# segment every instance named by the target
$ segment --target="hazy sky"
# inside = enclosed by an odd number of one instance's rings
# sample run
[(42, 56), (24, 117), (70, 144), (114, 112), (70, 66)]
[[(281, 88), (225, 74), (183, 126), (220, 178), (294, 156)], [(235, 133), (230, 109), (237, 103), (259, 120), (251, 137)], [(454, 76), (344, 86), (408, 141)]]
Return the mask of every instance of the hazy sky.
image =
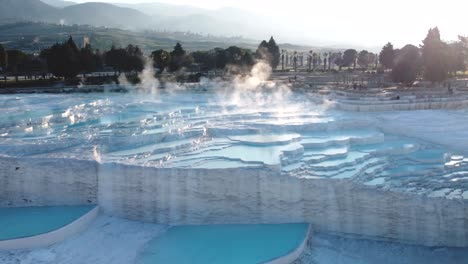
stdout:
[(390, 41), (399, 46), (409, 43), (419, 45), (430, 27), (438, 26), (445, 40), (455, 40), (458, 35), (468, 35), (468, 0), (385, 0), (324, 0), (320, 1), (308, 0), (292, 0), (284, 1), (262, 0), (151, 0), (94, 0), (92, 1), (137, 3), (148, 2), (163, 2), (173, 4), (182, 4), (214, 9), (225, 6), (237, 7), (250, 10), (270, 17), (276, 21), (280, 20), (283, 26), (294, 28), (294, 32), (304, 35), (296, 40), (304, 39), (317, 40), (318, 42), (347, 43), (369, 46), (380, 46)]

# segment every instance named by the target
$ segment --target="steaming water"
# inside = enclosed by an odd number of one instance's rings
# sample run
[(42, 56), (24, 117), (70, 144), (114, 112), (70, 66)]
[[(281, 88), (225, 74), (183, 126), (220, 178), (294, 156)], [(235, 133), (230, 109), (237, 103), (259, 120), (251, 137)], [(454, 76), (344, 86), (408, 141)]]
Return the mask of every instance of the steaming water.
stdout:
[(348, 113), (330, 109), (324, 104), (316, 104), (303, 93), (294, 93), (280, 89), (270, 89), (266, 83), (262, 92), (247, 90), (239, 94), (238, 89), (228, 90), (233, 86), (225, 87), (220, 92), (204, 91), (177, 91), (148, 94), (94, 94), (2, 96), (0, 103), (3, 112), (0, 118), (0, 154), (10, 156), (55, 157), (93, 159), (102, 162), (117, 162), (147, 166), (196, 169), (251, 167), (276, 169), (293, 177), (314, 178), (342, 178), (381, 188), (452, 198), (468, 198), (468, 189), (464, 183), (468, 180), (468, 158), (436, 145), (403, 136), (386, 134), (378, 129), (376, 117), (371, 114)]
[[(268, 71), (259, 65), (251, 76), (237, 77), (232, 83), (202, 83), (197, 91), (174, 85), (164, 91), (158, 89), (159, 83), (149, 76), (153, 76), (152, 71), (144, 71), (140, 76), (143, 80), (140, 89), (148, 93), (109, 94), (37, 95), (1, 96), (0, 101), (0, 155), (16, 157), (35, 157), (88, 159), (103, 163), (112, 162), (165, 168), (205, 169), (246, 167), (274, 169), (290, 177), (309, 178), (344, 179), (378, 188), (451, 199), (468, 199), (468, 157), (431, 143), (397, 134), (388, 134), (381, 130), (381, 119), (375, 114), (352, 113), (335, 110), (304, 93), (292, 92), (287, 88), (263, 81)], [(393, 263), (395, 255), (387, 255), (389, 245), (379, 246), (371, 251), (381, 255), (377, 258), (365, 250), (358, 255), (355, 248), (347, 249), (348, 244), (361, 249), (368, 248), (367, 242), (333, 243), (320, 238), (298, 263), (363, 263), (386, 262)], [(107, 224), (99, 223), (88, 234), (86, 242), (70, 240), (51, 249), (47, 256), (70, 256), (69, 252), (74, 250), (86, 258), (98, 256), (98, 263), (108, 263), (110, 249), (90, 254), (83, 245), (100, 237)], [(115, 251), (127, 255), (128, 258), (113, 258), (127, 264), (137, 249), (131, 250), (117, 239), (126, 231), (118, 225), (105, 243), (93, 243), (91, 248), (121, 244), (126, 247)], [(144, 255), (149, 261), (160, 256), (152, 254), (150, 242)], [(25, 259), (32, 260), (42, 254), (33, 253), (21, 253)], [(140, 232), (140, 243), (148, 240), (146, 232)], [(171, 250), (177, 251), (182, 248), (163, 242)], [(4, 255), (8, 263), (16, 263), (13, 257)], [(205, 242), (209, 237), (205, 229), (201, 238)], [(246, 243), (252, 240), (240, 239), (236, 242)], [(268, 232), (257, 237), (265, 239)], [(252, 251), (252, 256), (257, 257), (258, 251)], [(222, 231), (232, 232), (231, 227)], [(179, 237), (185, 238), (186, 230)], [(267, 252), (278, 254), (277, 250)], [(159, 241), (157, 236), (152, 244)]]

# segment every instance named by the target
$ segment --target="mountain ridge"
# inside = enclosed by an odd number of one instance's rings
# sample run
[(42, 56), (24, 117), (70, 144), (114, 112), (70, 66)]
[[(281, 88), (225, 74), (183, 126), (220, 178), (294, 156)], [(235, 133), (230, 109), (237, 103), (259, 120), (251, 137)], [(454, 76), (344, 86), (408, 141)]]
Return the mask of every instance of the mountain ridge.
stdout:
[[(40, 0), (0, 0), (0, 4), (3, 8), (0, 9), (0, 21), (26, 21), (55, 23), (80, 24), (85, 25), (114, 27), (131, 28), (136, 29), (152, 23), (152, 18), (137, 10), (129, 8), (121, 7), (106, 3), (95, 2), (91, 2), (79, 4), (71, 4), (61, 8), (52, 6)], [(56, 4), (61, 2), (58, 0), (54, 0)], [(47, 2), (51, 0), (43, 0)]]
[(111, 27), (124, 29), (141, 31), (150, 30), (164, 32), (186, 32), (228, 37), (240, 37), (248, 39), (267, 39), (273, 35), (279, 41), (293, 43), (300, 43), (306, 45), (311, 42), (315, 46), (328, 46), (333, 49), (341, 47), (359, 47), (350, 43), (336, 43), (323, 40), (313, 34), (315, 24), (311, 25), (307, 31), (285, 25), (279, 20), (275, 20), (265, 15), (259, 14), (254, 11), (233, 7), (224, 7), (214, 10), (184, 5), (177, 5), (162, 3), (128, 4), (116, 3), (112, 4), (99, 2), (77, 3), (71, 1), (57, 0), (0, 0), (0, 6), (5, 7), (0, 9), (0, 24), (20, 22), (26, 21), (52, 23), (64, 25), (83, 25)]
[(51, 6), (58, 8), (62, 8), (73, 5), (78, 4), (77, 2), (68, 1), (60, 0), (39, 0), (42, 2)]

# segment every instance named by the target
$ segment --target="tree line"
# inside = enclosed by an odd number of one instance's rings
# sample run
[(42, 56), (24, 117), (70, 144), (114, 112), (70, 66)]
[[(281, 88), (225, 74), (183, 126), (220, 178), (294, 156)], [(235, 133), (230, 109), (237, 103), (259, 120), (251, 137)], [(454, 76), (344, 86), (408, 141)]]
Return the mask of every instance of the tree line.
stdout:
[(394, 82), (402, 83), (411, 86), (417, 78), (421, 77), (430, 82), (442, 82), (451, 76), (455, 76), (458, 71), (465, 72), (468, 60), (468, 37), (459, 36), (457, 41), (449, 43), (442, 41), (439, 30), (436, 26), (435, 28), (430, 28), (426, 37), (419, 47), (409, 44), (400, 49), (395, 49), (391, 43), (387, 43), (382, 49), (379, 55), (379, 59), (382, 66), (386, 69), (391, 70), (391, 77)]
[(192, 68), (197, 67), (195, 71), (223, 70), (227, 69), (238, 72), (248, 70), (260, 59), (265, 61), (276, 67), (279, 61), (279, 48), (272, 37), (269, 42), (263, 41), (256, 52), (252, 54), (250, 50), (232, 46), (225, 49), (217, 48), (207, 51), (197, 51), (189, 53), (183, 48), (181, 44), (177, 43), (172, 51), (160, 50), (153, 51), (147, 59), (138, 46), (130, 45), (124, 48), (119, 48), (112, 46), (110, 50), (103, 52), (93, 49), (89, 43), (79, 49), (72, 37), (65, 42), (56, 44), (41, 51), (39, 56), (28, 55), (19, 50), (7, 50), (0, 44), (0, 67), (16, 76), (20, 73), (49, 73), (59, 78), (71, 79), (80, 74), (87, 74), (103, 70), (105, 66), (112, 68), (116, 74), (141, 72), (149, 59), (158, 73), (166, 72), (176, 72), (186, 68)]
[(420, 77), (432, 82), (440, 82), (459, 71), (465, 71), (468, 57), (468, 38), (460, 36), (458, 41), (447, 43), (441, 40), (440, 33), (437, 27), (430, 29), (420, 48), (409, 44), (400, 49), (395, 49), (391, 43), (387, 43), (378, 54), (363, 50), (359, 52), (354, 49), (348, 49), (343, 52), (331, 52), (319, 53), (312, 51), (301, 53), (281, 50), (272, 36), (269, 41), (263, 40), (255, 51), (234, 46), (203, 51), (186, 52), (180, 43), (176, 44), (171, 52), (162, 49), (153, 51), (147, 59), (138, 46), (130, 45), (123, 48), (112, 47), (107, 51), (94, 50), (89, 43), (79, 49), (71, 36), (65, 43), (58, 43), (41, 51), (39, 56), (30, 55), (18, 50), (8, 50), (0, 44), (0, 68), (11, 73), (17, 77), (19, 73), (30, 75), (39, 73), (43, 75), (49, 73), (60, 78), (71, 79), (80, 74), (88, 74), (105, 69), (113, 69), (116, 75), (123, 73), (137, 73), (142, 71), (146, 63), (151, 62), (157, 73), (170, 72), (177, 72), (183, 69), (198, 72), (221, 70), (237, 73), (248, 71), (257, 61), (261, 60), (271, 65), (274, 70), (281, 66), (282, 71), (291, 66), (295, 71), (301, 66), (309, 71), (322, 70), (329, 71), (336, 68), (341, 71), (343, 67), (355, 69), (358, 65), (363, 71), (370, 68), (390, 71), (393, 81), (410, 85)]
[(309, 72), (318, 70), (325, 71), (329, 71), (337, 69), (341, 71), (343, 67), (354, 70), (358, 67), (363, 70), (366, 70), (370, 68), (377, 68), (378, 64), (378, 58), (377, 54), (364, 50), (359, 52), (354, 49), (348, 49), (343, 52), (315, 52), (312, 50), (307, 53), (299, 53), (295, 51), (292, 54), (285, 50), (281, 50), (281, 70), (288, 70), (287, 67), (291, 67), (296, 71), (300, 68), (306, 68)]

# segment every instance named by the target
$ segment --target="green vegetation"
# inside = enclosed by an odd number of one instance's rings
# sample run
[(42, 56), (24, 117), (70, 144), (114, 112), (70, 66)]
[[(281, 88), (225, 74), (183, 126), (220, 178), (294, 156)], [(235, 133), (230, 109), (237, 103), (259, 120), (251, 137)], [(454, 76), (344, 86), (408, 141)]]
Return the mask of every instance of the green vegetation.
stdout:
[(8, 58), (6, 49), (5, 49), (3, 45), (0, 44), (0, 68), (5, 69), (6, 69), (7, 65)]
[[(281, 70), (335, 71), (341, 71), (344, 66), (349, 71), (359, 70), (364, 72), (369, 70), (388, 71), (393, 81), (411, 86), (419, 77), (432, 82), (441, 82), (459, 72), (465, 72), (468, 58), (468, 38), (460, 36), (458, 42), (446, 43), (440, 39), (440, 31), (436, 28), (432, 28), (420, 46), (407, 45), (401, 49), (395, 49), (390, 42), (385, 45), (379, 55), (363, 50), (348, 49), (343, 52), (324, 52), (309, 50), (304, 52), (281, 50), (272, 36), (268, 42), (264, 40), (258, 45), (255, 51), (237, 46), (225, 48), (217, 47), (206, 50), (189, 51), (182, 42), (172, 41), (177, 44), (168, 48), (161, 46), (149, 52), (144, 50), (139, 46), (131, 43), (124, 46), (111, 45), (110, 49), (100, 49), (91, 44), (95, 37), (83, 38), (83, 43), (79, 46), (70, 35), (66, 41), (55, 43), (34, 53), (29, 53), (19, 49), (6, 48), (0, 44), (0, 66), (6, 75), (14, 76), (17, 82), (22, 75), (27, 80), (37, 79), (37, 75), (48, 80), (50, 73), (53, 77), (62, 78), (68, 83), (73, 83), (77, 75), (82, 74), (87, 83), (99, 84), (109, 80), (114, 81), (118, 74), (125, 73), (131, 80), (138, 81), (138, 75), (151, 61), (158, 74), (165, 72), (181, 72), (178, 78), (188, 71), (191, 77), (180, 77), (184, 80), (198, 80), (200, 76), (210, 71), (218, 70), (225, 73), (240, 74), (250, 71), (253, 65), (260, 60), (266, 62), (275, 70), (281, 63)], [(145, 54), (151, 54), (148, 59)]]
[[(168, 67), (171, 60), (171, 54), (168, 52), (162, 49), (160, 49), (152, 52), (151, 57), (153, 60), (153, 64), (156, 69), (158, 69), (158, 73), (161, 73)], [(193, 56), (194, 56), (195, 59), (195, 54), (201, 52), (195, 52)]]
[(407, 45), (402, 48), (399, 52), (392, 71), (392, 78), (394, 82), (402, 83), (408, 86), (411, 86), (417, 78), (420, 73), (422, 69), (422, 64), (420, 52), (416, 46), (412, 45)]
[(71, 37), (70, 37), (68, 41), (62, 44), (55, 44), (50, 48), (42, 51), (40, 56), (46, 60), (49, 72), (58, 77), (63, 77), (67, 79), (75, 77), (80, 71), (85, 70), (81, 68), (81, 59), (80, 52), (78, 48)]
[(342, 62), (342, 66), (347, 67), (353, 65), (354, 69), (356, 66), (356, 61), (358, 54), (356, 50), (354, 49), (349, 49), (344, 52)]
[(272, 36), (268, 42), (267, 43), (264, 39), (257, 48), (256, 55), (257, 59), (258, 59), (262, 60), (266, 62), (274, 69), (276, 69), (280, 62), (280, 50), (273, 37)]
[(379, 59), (382, 66), (386, 69), (392, 69), (394, 64), (394, 57), (395, 59), (394, 49), (393, 45), (389, 42), (383, 48), (379, 55)]
[(183, 49), (182, 45), (178, 42), (171, 53), (170, 52), (169, 70), (172, 72), (178, 71), (185, 67), (189, 67), (193, 62), (193, 61), (192, 57), (188, 55), (186, 51)]
[(406, 85), (411, 86), (420, 75), (426, 80), (433, 83), (445, 81), (449, 76), (455, 76), (459, 71), (465, 73), (468, 57), (468, 38), (460, 36), (458, 41), (451, 43), (447, 43), (441, 40), (439, 29), (436, 27), (430, 29), (420, 48), (412, 45), (407, 45), (400, 50), (394, 50), (390, 43), (384, 46), (380, 55), (380, 61), (383, 67), (387, 69), (392, 69), (392, 77), (393, 81), (402, 83)]
[[(73, 79), (80, 73), (86, 78), (86, 74), (104, 70), (106, 67), (113, 69), (115, 75), (123, 73), (129, 74), (133, 79), (137, 78), (137, 73), (142, 71), (145, 65), (146, 59), (142, 50), (137, 46), (130, 44), (125, 48), (117, 48), (113, 46), (107, 51), (103, 53), (99, 50), (94, 50), (90, 44), (86, 44), (83, 48), (79, 49), (73, 38), (69, 37), (67, 41), (55, 44), (41, 51), (39, 56), (29, 55), (19, 50), (9, 50), (5, 52), (5, 58), (8, 58), (8, 71), (18, 78), (20, 72), (23, 76), (38, 75), (44, 76), (50, 74), (59, 78), (63, 78), (69, 83), (73, 83)], [(172, 72), (182, 71), (193, 66), (198, 66), (198, 71), (203, 71), (220, 69), (239, 73), (250, 70), (255, 62), (255, 58), (249, 50), (233, 46), (226, 49), (218, 48), (208, 51), (187, 52), (178, 42), (170, 53), (162, 49), (151, 52), (151, 58), (154, 66), (160, 74), (165, 70)], [(105, 81), (110, 78), (100, 78)]]
[(7, 53), (8, 60), (7, 65), (7, 70), (8, 70), (13, 73), (13, 74), (16, 78), (17, 82), (18, 80), (18, 73), (21, 65), (23, 61), (26, 56), (26, 54), (19, 50), (8, 50)]
[(116, 48), (113, 46), (108, 52), (104, 53), (104, 61), (107, 66), (111, 67), (120, 74), (122, 72), (139, 72), (143, 70), (144, 66), (143, 53), (138, 46), (134, 46), (130, 44), (125, 48)]
[(440, 37), (440, 33), (437, 27), (436, 28), (430, 29), (427, 36), (423, 41), (422, 50), (422, 56), (424, 68), (424, 77), (428, 80), (434, 82), (438, 82), (442, 81), (446, 79), (448, 75), (449, 62), (448, 51), (448, 45), (442, 41)]
[(370, 53), (366, 50), (362, 50), (358, 55), (358, 60), (357, 62), (360, 67), (367, 69), (369, 65), (372, 61), (370, 55)]

